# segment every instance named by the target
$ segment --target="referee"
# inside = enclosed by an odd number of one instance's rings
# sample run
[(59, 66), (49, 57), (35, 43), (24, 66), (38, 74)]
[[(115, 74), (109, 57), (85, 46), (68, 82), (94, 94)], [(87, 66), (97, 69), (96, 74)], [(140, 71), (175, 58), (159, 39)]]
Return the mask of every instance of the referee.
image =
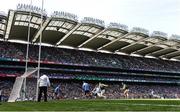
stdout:
[(47, 75), (43, 75), (39, 78), (38, 82), (39, 90), (38, 98), (38, 102), (40, 102), (41, 101), (42, 93), (44, 93), (44, 101), (47, 102), (47, 89), (50, 85), (50, 83), (49, 79)]

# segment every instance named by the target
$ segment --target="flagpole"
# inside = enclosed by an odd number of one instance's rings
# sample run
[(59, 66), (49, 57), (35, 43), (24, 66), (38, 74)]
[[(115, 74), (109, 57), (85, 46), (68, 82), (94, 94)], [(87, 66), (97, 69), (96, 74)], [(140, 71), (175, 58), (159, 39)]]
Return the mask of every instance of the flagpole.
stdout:
[[(36, 100), (38, 100), (38, 93), (39, 89), (38, 84), (38, 80), (40, 76), (40, 69), (41, 55), (41, 48), (42, 38), (42, 34), (43, 30), (40, 35), (39, 44), (39, 52), (38, 61), (38, 65), (37, 78), (37, 82), (36, 95)], [(40, 28), (42, 28), (43, 20), (43, 14), (44, 4), (44, 0), (42, 0), (42, 4), (40, 5), (42, 5), (41, 14), (41, 23)]]

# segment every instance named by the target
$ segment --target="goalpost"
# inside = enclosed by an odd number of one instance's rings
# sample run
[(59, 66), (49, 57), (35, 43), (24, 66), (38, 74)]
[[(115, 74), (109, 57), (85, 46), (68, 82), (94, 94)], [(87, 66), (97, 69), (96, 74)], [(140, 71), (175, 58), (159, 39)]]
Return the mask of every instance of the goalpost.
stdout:
[[(8, 101), (9, 102), (21, 101), (30, 100), (37, 100), (38, 96), (38, 91), (39, 91), (37, 82), (40, 76), (40, 71), (41, 53), (41, 48), (42, 38), (42, 34), (43, 30), (40, 34), (39, 41), (38, 62), (38, 66), (37, 68), (32, 70), (28, 70), (29, 52), (30, 34), (30, 30), (31, 30), (30, 26), (31, 22), (31, 19), (29, 19), (28, 24), (27, 45), (26, 51), (25, 68), (25, 73), (21, 76), (16, 78), (14, 85), (9, 98)], [(41, 5), (41, 20), (40, 29), (43, 25), (43, 18), (44, 4), (44, 0), (41, 0), (42, 4)], [(30, 8), (29, 17), (32, 18), (32, 0), (30, 0)]]
[[(26, 55), (25, 66), (25, 73), (27, 73), (28, 66), (29, 54), (29, 44), (30, 36), (30, 32), (31, 28), (30, 27), (31, 19), (30, 20), (29, 18), (28, 26), (28, 30), (27, 43)], [(23, 94), (23, 100), (25, 100), (26, 94), (25, 95), (26, 91), (26, 77), (24, 80), (23, 87), (24, 85), (23, 89), (24, 93)], [(32, 0), (30, 0), (30, 10), (29, 17), (31, 18), (32, 8)]]
[[(37, 81), (38, 83), (39, 76), (40, 78), (40, 69), (41, 55), (41, 48), (42, 38), (42, 34), (43, 30), (40, 34), (39, 40), (39, 44), (38, 59), (38, 64), (37, 71), (37, 75), (36, 79), (37, 77), (36, 86), (36, 94), (34, 94), (36, 97), (36, 101), (38, 97), (38, 90), (39, 92)], [(27, 46), (26, 59), (26, 65), (25, 72), (27, 72), (28, 64), (28, 56), (29, 52), (28, 54), (29, 50), (29, 45), (30, 31), (30, 22), (32, 21), (29, 20), (28, 35), (28, 42)], [(43, 16), (44, 4), (44, 0), (42, 0), (41, 9), (41, 20), (40, 29), (42, 27), (43, 23)], [(24, 84), (24, 93), (23, 100), (25, 100), (26, 94), (27, 92), (28, 94), (29, 87), (26, 91), (27, 82), (26, 84), (26, 79), (25, 77)], [(32, 0), (31, 1), (30, 7), (32, 7)], [(31, 9), (30, 11), (30, 18), (31, 16)], [(29, 92), (31, 92), (30, 90)]]
[[(39, 49), (38, 62), (38, 66), (37, 77), (37, 81), (38, 83), (38, 80), (40, 76), (40, 69), (41, 55), (41, 48), (42, 38), (42, 34), (43, 30), (40, 34), (39, 45)], [(44, 4), (44, 0), (42, 0), (42, 2), (41, 7), (42, 5), (41, 10), (41, 22), (40, 29), (43, 25), (43, 14)], [(38, 84), (36, 86), (36, 100), (38, 100), (38, 93), (39, 89)]]

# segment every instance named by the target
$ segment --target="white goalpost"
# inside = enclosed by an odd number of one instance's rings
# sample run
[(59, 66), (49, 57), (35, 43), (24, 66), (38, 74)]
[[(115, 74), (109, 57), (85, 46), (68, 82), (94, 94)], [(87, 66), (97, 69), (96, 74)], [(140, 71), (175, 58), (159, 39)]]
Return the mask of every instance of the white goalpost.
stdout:
[[(27, 73), (28, 66), (29, 56), (29, 46), (30, 36), (30, 32), (31, 28), (30, 27), (31, 20), (30, 17), (31, 19), (32, 7), (32, 0), (30, 0), (30, 10), (29, 15), (30, 19), (29, 17), (28, 27), (28, 31), (27, 42), (26, 57), (25, 64), (26, 62), (25, 67), (25, 73)], [(23, 89), (24, 91), (23, 96), (23, 100), (25, 100), (26, 92), (26, 77), (24, 80), (23, 87), (24, 85)]]
[[(40, 69), (41, 55), (41, 50), (42, 36), (42, 32), (44, 31), (41, 31), (39, 41), (39, 50), (38, 61), (38, 65), (37, 78), (37, 82), (39, 81), (38, 80), (40, 76)], [(44, 4), (44, 0), (42, 0), (41, 9), (41, 22), (40, 29), (43, 25), (43, 16)], [(38, 94), (39, 88), (37, 83), (36, 88), (36, 100), (38, 100)]]
[[(17, 77), (13, 86), (13, 88), (11, 92), (10, 96), (8, 100), (8, 102), (23, 101), (30, 100), (28, 99), (35, 101), (33, 100), (37, 100), (38, 96), (38, 91), (39, 91), (38, 87), (38, 83), (37, 83), (40, 76), (40, 72), (41, 56), (41, 50), (42, 36), (42, 32), (43, 32), (42, 30), (39, 37), (39, 41), (38, 60), (38, 67), (36, 68), (28, 68), (29, 56), (29, 47), (30, 41), (31, 25), (30, 27), (31, 22), (33, 6), (32, 5), (32, 0), (30, 0), (29, 11), (28, 31), (27, 38), (27, 46), (26, 50), (25, 65), (25, 71), (23, 75), (19, 77)], [(43, 21), (44, 7), (44, 0), (41, 0), (41, 20), (40, 29), (43, 25)]]

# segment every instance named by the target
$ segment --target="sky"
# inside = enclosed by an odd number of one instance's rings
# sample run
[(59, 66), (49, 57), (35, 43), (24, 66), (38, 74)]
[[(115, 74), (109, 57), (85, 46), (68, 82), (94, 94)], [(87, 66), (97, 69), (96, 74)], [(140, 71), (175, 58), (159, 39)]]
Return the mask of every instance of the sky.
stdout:
[[(161, 31), (166, 33), (170, 36), (171, 34), (175, 34), (180, 35), (180, 0), (44, 0), (44, 7), (48, 13), (49, 15), (54, 11), (63, 11), (75, 14), (79, 17), (79, 21), (80, 20), (84, 17), (91, 17), (99, 19), (104, 20), (106, 25), (107, 25), (111, 22), (115, 22), (127, 25), (127, 27), (128, 25), (130, 30), (134, 27), (140, 27), (144, 28), (148, 30), (152, 33), (152, 31)], [(0, 0), (1, 5), (0, 10), (1, 11), (5, 11), (7, 14), (9, 9), (16, 9), (16, 7), (18, 3), (29, 4), (31, 0)], [(32, 4), (35, 6), (41, 7), (41, 0), (32, 0)]]

